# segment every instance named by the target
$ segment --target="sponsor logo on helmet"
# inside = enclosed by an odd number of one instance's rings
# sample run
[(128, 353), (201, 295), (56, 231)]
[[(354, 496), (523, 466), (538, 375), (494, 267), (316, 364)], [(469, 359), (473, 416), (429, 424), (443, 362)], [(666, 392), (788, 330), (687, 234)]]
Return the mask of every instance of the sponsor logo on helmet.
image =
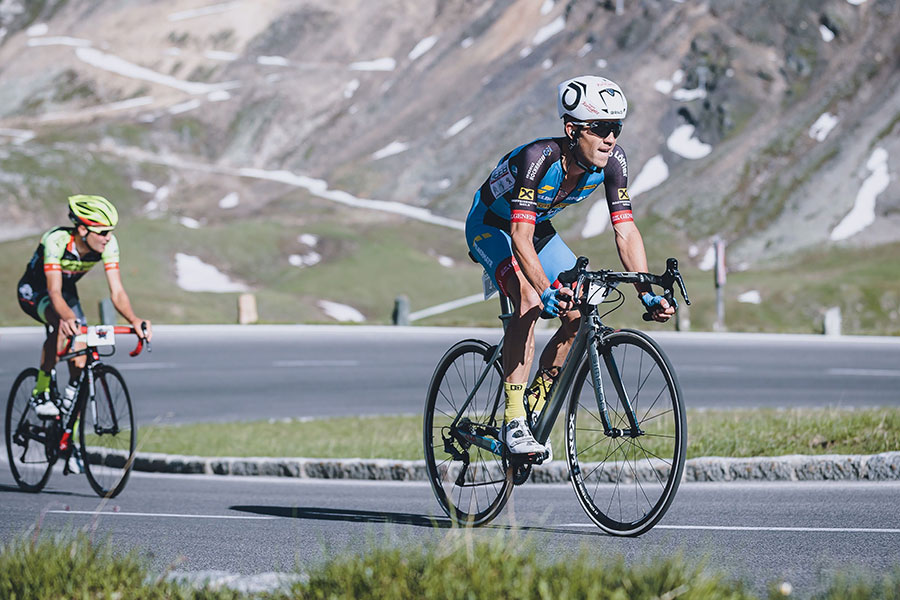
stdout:
[(561, 100), (563, 106), (566, 110), (570, 111), (578, 107), (582, 97), (587, 91), (587, 86), (585, 83), (578, 81), (571, 81), (564, 92), (562, 93)]

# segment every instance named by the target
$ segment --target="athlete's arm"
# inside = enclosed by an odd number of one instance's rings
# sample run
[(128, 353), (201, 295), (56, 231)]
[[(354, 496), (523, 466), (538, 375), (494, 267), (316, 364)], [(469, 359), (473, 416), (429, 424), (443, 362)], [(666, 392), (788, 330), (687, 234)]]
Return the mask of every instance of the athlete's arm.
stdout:
[[(626, 271), (648, 272), (648, 266), (645, 249), (640, 231), (635, 223), (627, 190), (627, 163), (624, 151), (617, 145), (604, 171), (604, 185), (614, 231), (617, 251)], [(660, 302), (660, 308), (653, 313), (654, 319), (664, 323), (676, 312), (663, 297)], [(646, 293), (653, 293), (650, 284), (644, 283), (635, 284), (639, 297)]]
[[(106, 270), (106, 276), (112, 302), (117, 311), (134, 327), (139, 337), (145, 336), (149, 342), (152, 337), (152, 327), (150, 321), (136, 316), (131, 306), (129, 298), (122, 283), (119, 269), (115, 268)], [(142, 323), (146, 323), (146, 333), (142, 332), (141, 327)]]
[(546, 276), (540, 263), (533, 241), (535, 226), (533, 222), (512, 220), (510, 228), (513, 252), (521, 270), (527, 280), (536, 291), (540, 295), (551, 283)]
[(47, 286), (48, 294), (53, 309), (59, 317), (59, 329), (65, 337), (76, 335), (79, 331), (75, 313), (67, 303), (62, 295), (62, 274), (60, 270), (45, 270), (45, 274)]
[[(537, 293), (540, 296), (551, 284), (544, 271), (534, 247), (534, 234), (537, 217), (537, 188), (540, 181), (553, 161), (554, 148), (549, 141), (544, 140), (530, 145), (522, 151), (518, 157), (516, 182), (510, 202), (510, 231), (513, 253), (521, 271)], [(564, 311), (569, 309), (568, 303), (564, 302), (561, 307)]]

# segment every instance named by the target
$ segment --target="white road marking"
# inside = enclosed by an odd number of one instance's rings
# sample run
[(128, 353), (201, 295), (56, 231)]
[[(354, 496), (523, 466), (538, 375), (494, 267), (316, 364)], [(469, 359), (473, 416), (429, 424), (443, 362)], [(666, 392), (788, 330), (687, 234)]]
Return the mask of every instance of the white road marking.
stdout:
[(833, 368), (827, 370), (828, 375), (845, 376), (863, 376), (886, 377), (900, 377), (900, 370), (884, 369), (843, 368)]
[(738, 367), (725, 365), (681, 365), (676, 369), (680, 372), (685, 371), (717, 373), (736, 373), (742, 370)]
[[(777, 527), (755, 526), (728, 526), (706, 525), (656, 525), (653, 529), (686, 530), (729, 531), (768, 532), (798, 532), (821, 533), (877, 533), (900, 534), (900, 529), (890, 528), (843, 528), (821, 527)], [(562, 524), (562, 527), (594, 528), (595, 524), (575, 523)]]
[(137, 362), (135, 363), (117, 363), (114, 365), (118, 370), (123, 371), (150, 370), (158, 370), (176, 368), (178, 367), (177, 363), (167, 362)]
[(348, 367), (359, 366), (359, 361), (353, 360), (282, 360), (273, 362), (273, 367)]
[(123, 512), (99, 511), (61, 510), (51, 510), (47, 513), (60, 514), (89, 515), (96, 516), (120, 516), (143, 517), (170, 518), (220, 519), (231, 520), (273, 520), (279, 518), (274, 516), (253, 516), (231, 515), (213, 515), (191, 514), (163, 513)]

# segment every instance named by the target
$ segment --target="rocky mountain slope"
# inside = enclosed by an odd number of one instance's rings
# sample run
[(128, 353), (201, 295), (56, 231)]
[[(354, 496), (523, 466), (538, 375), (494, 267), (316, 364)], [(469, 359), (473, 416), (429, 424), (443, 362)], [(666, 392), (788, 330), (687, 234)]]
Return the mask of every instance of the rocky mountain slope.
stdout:
[[(631, 102), (620, 144), (628, 151), (632, 195), (638, 215), (662, 220), (702, 263), (712, 235), (729, 241), (731, 263), (747, 267), (800, 250), (877, 245), (900, 241), (900, 46), (900, 3), (895, 0), (567, 0), (300, 0), (1, 1), (0, 17), (0, 202), (14, 224), (2, 233), (3, 240), (31, 233), (59, 220), (58, 199), (85, 181), (123, 180), (131, 212), (153, 218), (168, 214), (200, 224), (231, 222), (265, 213), (303, 220), (277, 203), (286, 185), (354, 209), (342, 223), (350, 229), (389, 219), (415, 219), (456, 228), (469, 208), (472, 193), (504, 151), (535, 137), (557, 135), (562, 129), (555, 113), (555, 84), (576, 74), (601, 74), (619, 82)], [(591, 236), (604, 229), (603, 203), (566, 222), (569, 237)]]

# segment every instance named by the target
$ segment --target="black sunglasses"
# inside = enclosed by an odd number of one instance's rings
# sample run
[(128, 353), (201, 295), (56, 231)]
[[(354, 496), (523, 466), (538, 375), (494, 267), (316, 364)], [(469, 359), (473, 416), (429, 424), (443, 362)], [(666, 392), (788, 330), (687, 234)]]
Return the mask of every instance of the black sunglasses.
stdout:
[(614, 121), (606, 120), (599, 120), (601, 121), (585, 122), (581, 122), (573, 121), (572, 124), (585, 127), (593, 133), (602, 138), (606, 138), (611, 132), (617, 139), (622, 131), (623, 123), (621, 120)]

